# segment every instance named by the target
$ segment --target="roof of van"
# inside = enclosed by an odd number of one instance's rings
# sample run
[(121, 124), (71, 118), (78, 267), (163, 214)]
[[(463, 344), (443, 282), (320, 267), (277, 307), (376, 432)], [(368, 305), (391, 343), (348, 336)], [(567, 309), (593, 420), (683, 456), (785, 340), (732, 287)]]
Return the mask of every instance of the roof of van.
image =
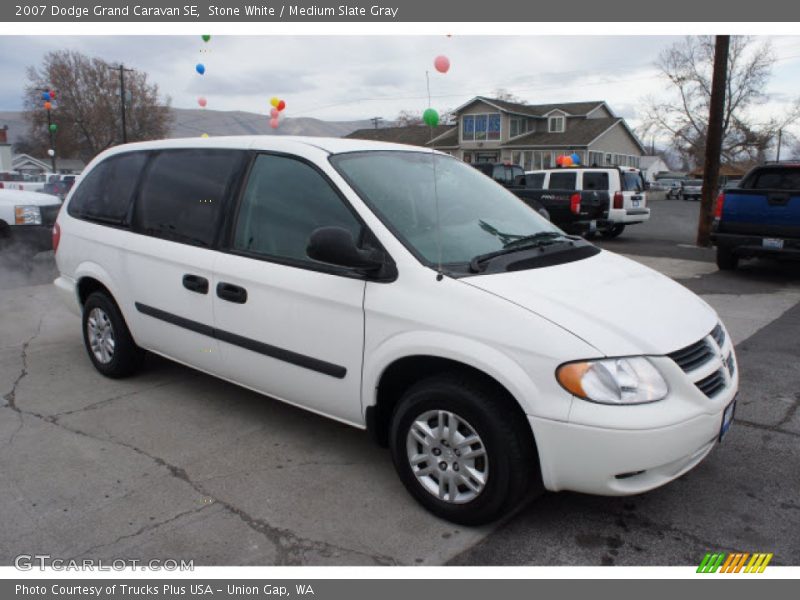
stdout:
[(137, 150), (168, 148), (229, 148), (288, 151), (304, 146), (316, 147), (331, 154), (364, 150), (433, 151), (410, 145), (355, 139), (323, 137), (287, 136), (261, 135), (259, 136), (222, 136), (181, 138), (132, 143), (114, 147), (109, 154)]

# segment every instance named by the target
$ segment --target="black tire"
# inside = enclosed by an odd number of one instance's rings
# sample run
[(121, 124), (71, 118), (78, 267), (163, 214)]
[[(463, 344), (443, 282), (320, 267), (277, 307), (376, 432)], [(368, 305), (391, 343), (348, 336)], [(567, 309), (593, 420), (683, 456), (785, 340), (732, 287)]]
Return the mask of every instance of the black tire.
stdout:
[(605, 238), (609, 239), (617, 237), (623, 233), (626, 227), (625, 223), (621, 224), (618, 223), (609, 228), (600, 230), (601, 235)]
[[(132, 375), (141, 368), (146, 352), (135, 343), (116, 303), (106, 292), (97, 291), (90, 294), (83, 306), (82, 321), (82, 327), (84, 343), (90, 359), (97, 370), (105, 376), (112, 378), (122, 378)], [(95, 318), (102, 314), (106, 315), (108, 323), (106, 327), (110, 327), (113, 343), (113, 351), (110, 356), (110, 360), (106, 362), (96, 355), (92, 348), (89, 331), (90, 316)], [(93, 309), (98, 309), (99, 313), (93, 313)]]
[[(533, 436), (524, 417), (510, 405), (511, 400), (493, 386), (475, 377), (458, 373), (449, 373), (431, 377), (415, 384), (403, 395), (396, 407), (391, 421), (389, 445), (394, 463), (402, 483), (416, 500), (435, 515), (453, 522), (466, 525), (479, 525), (495, 520), (520, 505), (525, 498), (542, 491), (539, 461)], [(479, 436), (485, 450), (485, 458), (476, 460), (473, 466), (487, 469), (485, 485), (475, 498), (459, 503), (443, 500), (424, 487), (412, 470), (407, 448), (409, 432), (415, 421), (428, 411), (450, 411)], [(458, 471), (458, 458), (452, 454), (451, 474)], [(456, 494), (469, 493), (469, 489), (459, 484), (455, 486)], [(439, 476), (439, 464), (430, 466), (436, 469), (427, 480), (434, 486), (432, 475)], [(458, 448), (447, 446), (454, 454)]]
[(738, 267), (739, 258), (732, 250), (731, 248), (723, 246), (717, 246), (716, 261), (717, 265), (720, 270), (734, 270)]

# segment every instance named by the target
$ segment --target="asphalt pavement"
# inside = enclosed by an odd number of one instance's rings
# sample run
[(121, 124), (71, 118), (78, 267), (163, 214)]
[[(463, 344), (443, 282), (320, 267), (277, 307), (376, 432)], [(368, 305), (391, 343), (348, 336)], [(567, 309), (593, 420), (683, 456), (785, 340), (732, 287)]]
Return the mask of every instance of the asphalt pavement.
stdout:
[(56, 276), (51, 254), (38, 255), (29, 270), (0, 259), (0, 515), (0, 564), (10, 564), (18, 553), (44, 553), (63, 558), (186, 558), (198, 565), (344, 564), (591, 565), (696, 565), (707, 550), (775, 552), (774, 564), (800, 564), (800, 465), (800, 335), (800, 267), (756, 260), (731, 273), (717, 272), (711, 250), (692, 247), (698, 203), (654, 200), (652, 222), (627, 229), (620, 238), (596, 243), (658, 269), (701, 295), (719, 311), (737, 345), (742, 389), (736, 421), (727, 438), (695, 469), (664, 488), (629, 498), (605, 498), (568, 493), (546, 494), (501, 523), (481, 528), (459, 527), (433, 517), (414, 503), (395, 475), (388, 452), (373, 446), (365, 433), (269, 399), (162, 359), (149, 356), (145, 372), (128, 380), (107, 380), (93, 370), (81, 342), (79, 320), (60, 305), (50, 282)]

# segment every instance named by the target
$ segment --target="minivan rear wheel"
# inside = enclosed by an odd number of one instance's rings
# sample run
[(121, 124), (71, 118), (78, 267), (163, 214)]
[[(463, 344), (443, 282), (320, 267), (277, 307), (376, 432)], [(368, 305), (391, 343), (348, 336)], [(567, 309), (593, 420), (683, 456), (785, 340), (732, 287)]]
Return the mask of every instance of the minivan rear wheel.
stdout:
[(390, 429), (390, 448), (395, 466), (402, 482), (414, 498), (427, 509), (438, 516), (460, 524), (477, 525), (494, 520), (518, 506), (532, 492), (541, 490), (538, 459), (533, 438), (524, 417), (509, 408), (497, 389), (475, 377), (454, 373), (431, 377), (415, 384), (402, 397), (395, 408)]
[(102, 374), (111, 378), (122, 378), (133, 374), (141, 367), (144, 357), (144, 350), (136, 345), (116, 303), (105, 292), (97, 291), (89, 295), (83, 307), (82, 324), (84, 343), (94, 367)]

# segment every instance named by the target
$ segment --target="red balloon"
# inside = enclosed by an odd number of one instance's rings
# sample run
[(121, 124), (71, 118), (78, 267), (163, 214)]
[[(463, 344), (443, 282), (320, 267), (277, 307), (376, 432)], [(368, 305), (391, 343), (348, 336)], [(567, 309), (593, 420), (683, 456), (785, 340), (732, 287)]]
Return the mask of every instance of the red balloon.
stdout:
[(286, 108), (286, 104), (284, 100), (280, 100), (276, 108), (277, 108), (278, 111), (282, 111)]
[(447, 73), (450, 67), (450, 62), (448, 58), (444, 55), (440, 55), (435, 58), (434, 63), (435, 69), (441, 73)]
[(564, 157), (562, 156), (558, 156), (556, 159), (556, 163), (558, 166), (562, 166)]
[(49, 91), (49, 96), (51, 99), (55, 99), (56, 95), (57, 94), (53, 91)]

